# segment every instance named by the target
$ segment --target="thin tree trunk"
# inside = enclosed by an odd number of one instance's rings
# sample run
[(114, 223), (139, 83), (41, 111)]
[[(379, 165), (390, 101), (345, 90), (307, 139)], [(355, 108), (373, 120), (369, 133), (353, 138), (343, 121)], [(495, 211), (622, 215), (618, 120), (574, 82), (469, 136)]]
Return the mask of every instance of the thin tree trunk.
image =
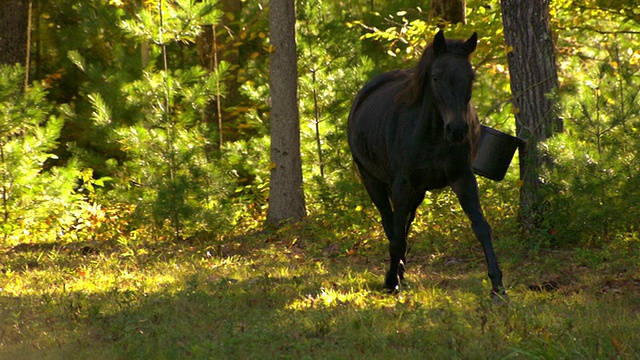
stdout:
[(271, 116), (270, 132), (271, 138), (271, 168), (269, 206), (267, 214), (267, 223), (271, 225), (278, 225), (285, 221), (297, 221), (303, 218), (306, 213), (302, 182), (301, 156), (300, 149), (300, 129), (297, 93), (297, 59), (295, 35), (295, 0), (270, 0), (269, 18), (270, 42), (274, 49), (270, 56), (269, 72), (270, 70)]
[(0, 64), (8, 64), (13, 65), (18, 63), (26, 67), (27, 51), (29, 0), (2, 0), (0, 7)]
[(429, 18), (438, 20), (440, 19), (452, 23), (466, 23), (466, 0), (431, 0), (429, 11)]
[(544, 141), (556, 131), (561, 131), (562, 124), (557, 115), (557, 92), (559, 87), (552, 36), (549, 23), (549, 0), (532, 0), (528, 1), (510, 0), (501, 0), (502, 13), (510, 74), (513, 108), (516, 120), (517, 135), (529, 141), (520, 152), (520, 175), (521, 179), (519, 220), (524, 229), (532, 231), (539, 227), (544, 211), (540, 194), (540, 184), (539, 174), (542, 164), (542, 157), (537, 148), (539, 142)]
[(241, 0), (220, 0), (220, 4), (224, 13), (219, 24), (205, 26), (202, 34), (197, 37), (197, 46), (200, 64), (210, 71), (215, 71), (222, 60), (228, 62), (231, 66), (224, 80), (225, 90), (224, 97), (218, 96), (210, 103), (206, 112), (204, 122), (211, 124), (216, 124), (218, 128), (219, 145), (222, 146), (224, 124), (234, 123), (235, 117), (229, 109), (237, 105), (240, 100), (239, 84), (237, 79), (240, 68), (238, 48), (232, 45), (238, 41), (240, 32), (238, 20), (241, 16), (242, 4)]

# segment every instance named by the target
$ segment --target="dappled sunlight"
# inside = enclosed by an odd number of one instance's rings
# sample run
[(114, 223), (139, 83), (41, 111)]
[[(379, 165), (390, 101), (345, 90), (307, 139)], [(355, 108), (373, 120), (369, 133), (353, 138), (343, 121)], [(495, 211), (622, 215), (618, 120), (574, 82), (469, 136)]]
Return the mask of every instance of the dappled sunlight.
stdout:
[[(482, 124), (512, 135), (548, 127), (541, 122), (530, 130), (514, 118), (522, 112), (510, 88), (508, 58), (521, 50), (505, 43), (503, 9), (497, 1), (466, 1), (466, 24), (437, 20), (433, 2), (355, 0), (351, 1), (296, 1), (297, 119), (298, 131), (271, 133), (274, 117), (269, 64), (276, 48), (270, 40), (268, 1), (225, 0), (106, 1), (46, 0), (27, 10), (28, 1), (11, 1), (30, 22), (10, 21), (0, 35), (17, 50), (26, 45), (31, 56), (19, 66), (0, 66), (0, 357), (7, 359), (573, 359), (640, 359), (640, 191), (640, 101), (640, 8), (632, 1), (550, 1), (548, 14), (560, 84), (556, 116), (564, 129), (539, 144), (540, 171), (520, 173), (520, 153), (516, 154), (502, 182), (477, 176), (481, 207), (492, 230), (492, 238), (509, 299), (493, 302), (485, 253), (452, 189), (428, 191), (409, 230), (403, 284), (392, 294), (382, 289), (391, 258), (389, 242), (348, 147), (349, 110), (364, 82), (387, 70), (414, 67), (432, 36), (442, 29), (448, 38), (467, 39), (474, 31), (478, 37), (471, 63), (475, 72), (472, 102)], [(279, 142), (277, 135), (284, 135), (300, 154), (306, 216), (302, 220), (266, 225), (268, 208), (281, 193), (272, 187), (272, 174), (283, 164), (269, 157)], [(409, 132), (400, 115), (389, 122), (390, 128), (364, 126), (357, 132), (394, 134), (384, 141), (372, 141), (362, 149), (365, 155), (416, 143), (414, 154), (447, 155), (451, 148), (433, 151), (433, 128)], [(440, 165), (429, 160), (409, 162), (394, 187), (431, 177), (421, 169)], [(539, 176), (541, 204), (520, 203), (525, 176)], [(424, 114), (400, 96), (378, 113)], [(535, 214), (535, 228), (521, 228), (518, 217), (530, 208)], [(430, 67), (422, 79), (442, 84), (441, 75)], [(370, 162), (380, 166), (397, 158), (373, 155)], [(397, 167), (379, 173), (389, 178)], [(8, 28), (23, 36), (5, 36)]]
[(362, 308), (368, 307), (370, 304), (371, 295), (368, 291), (350, 292), (344, 292), (337, 290), (322, 288), (320, 288), (317, 295), (307, 294), (287, 305), (285, 309), (296, 310), (303, 310), (317, 308), (328, 308), (348, 305), (353, 307)]
[[(20, 271), (7, 271), (2, 275), (0, 303), (4, 315), (1, 321), (3, 354), (17, 354), (35, 348), (64, 356), (86, 353), (97, 344), (107, 351), (124, 351), (122, 357), (155, 357), (168, 349), (183, 357), (203, 347), (225, 357), (249, 357), (257, 352), (271, 358), (283, 353), (304, 356), (324, 355), (355, 358), (379, 358), (399, 353), (418, 358), (428, 349), (436, 357), (474, 357), (479, 354), (526, 357), (545, 348), (561, 357), (582, 356), (598, 351), (604, 354), (632, 352), (640, 304), (632, 299), (634, 275), (600, 274), (578, 264), (570, 266), (571, 257), (564, 253), (547, 253), (544, 262), (530, 260), (506, 267), (510, 303), (499, 307), (492, 305), (482, 256), (462, 257), (419, 247), (412, 253), (406, 275), (407, 284), (396, 295), (382, 292), (382, 282), (386, 266), (384, 241), (370, 249), (350, 243), (332, 247), (331, 242), (313, 241), (311, 237), (300, 237), (307, 229), (295, 229), (279, 234), (277, 239), (269, 236), (244, 237), (239, 246), (218, 250), (210, 244), (196, 245), (164, 252), (151, 251), (142, 257), (121, 257), (100, 248), (103, 254), (71, 258), (61, 267), (41, 261), (37, 267)], [(555, 287), (546, 285), (549, 279), (541, 276), (551, 270), (556, 273), (564, 268), (568, 277)], [(377, 235), (378, 229), (372, 229), (365, 237)], [(593, 324), (606, 324), (598, 330), (593, 330)], [(511, 255), (507, 253), (502, 256), (511, 264)], [(540, 287), (530, 287), (537, 279)]]
[(99, 293), (116, 289), (120, 291), (134, 291), (149, 294), (179, 287), (183, 276), (197, 272), (199, 268), (206, 268), (222, 270), (218, 272), (219, 277), (223, 277), (234, 269), (246, 269), (250, 266), (251, 262), (237, 256), (208, 260), (204, 262), (189, 262), (161, 261), (148, 266), (127, 262), (117, 257), (102, 257), (89, 263), (79, 262), (78, 266), (72, 269), (49, 268), (42, 270), (37, 269), (20, 274), (12, 271), (5, 271), (5, 281), (2, 287), (2, 294), (12, 296), (36, 295), (44, 292), (50, 295), (74, 292), (82, 292), (86, 294)]

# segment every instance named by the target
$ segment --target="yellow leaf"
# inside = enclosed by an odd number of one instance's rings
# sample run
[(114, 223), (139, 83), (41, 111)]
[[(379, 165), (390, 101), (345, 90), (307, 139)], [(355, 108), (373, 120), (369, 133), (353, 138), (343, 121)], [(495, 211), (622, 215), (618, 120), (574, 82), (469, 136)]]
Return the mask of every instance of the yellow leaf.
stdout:
[(613, 336), (612, 337), (611, 342), (618, 356), (623, 357), (627, 352), (627, 344)]
[(258, 34), (258, 38), (259, 37), (262, 39), (266, 38), (266, 33), (264, 32), (259, 32)]
[(267, 50), (270, 53), (274, 53), (276, 51), (276, 47), (275, 46), (271, 44), (271, 46), (270, 44)]
[(274, 162), (270, 162), (269, 166), (269, 170), (272, 170), (276, 168), (276, 164)]
[(514, 50), (513, 46), (506, 46), (505, 48), (505, 52), (507, 55), (514, 51)]
[(356, 209), (355, 209), (357, 212), (362, 211), (363, 207), (360, 205), (356, 206)]
[(255, 59), (259, 57), (260, 55), (260, 53), (258, 52), (254, 52), (250, 55), (250, 59)]

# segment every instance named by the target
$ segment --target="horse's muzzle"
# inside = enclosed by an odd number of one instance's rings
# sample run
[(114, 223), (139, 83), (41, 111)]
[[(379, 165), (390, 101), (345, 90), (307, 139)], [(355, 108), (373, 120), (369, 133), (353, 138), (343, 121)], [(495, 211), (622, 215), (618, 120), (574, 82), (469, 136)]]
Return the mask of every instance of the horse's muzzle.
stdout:
[(446, 124), (445, 129), (445, 135), (447, 139), (453, 142), (461, 142), (465, 140), (469, 132), (469, 125), (465, 122), (458, 123), (450, 123)]

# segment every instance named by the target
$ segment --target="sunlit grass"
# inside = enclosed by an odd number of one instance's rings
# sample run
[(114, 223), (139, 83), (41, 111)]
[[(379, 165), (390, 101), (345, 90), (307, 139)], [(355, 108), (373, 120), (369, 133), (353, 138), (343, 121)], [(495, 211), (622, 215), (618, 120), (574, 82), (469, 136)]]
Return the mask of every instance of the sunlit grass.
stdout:
[[(438, 231), (418, 225), (412, 235), (407, 277), (409, 284), (399, 294), (389, 295), (380, 290), (386, 263), (386, 246), (376, 226), (355, 236), (331, 233), (312, 221), (275, 233), (241, 234), (232, 239), (211, 239), (194, 244), (139, 244), (133, 249), (123, 249), (121, 244), (96, 244), (95, 252), (81, 253), (75, 247), (3, 249), (0, 283), (0, 358), (22, 359), (43, 358), (111, 359), (116, 358), (257, 358), (320, 358), (324, 359), (427, 358), (634, 358), (640, 356), (640, 295), (637, 267), (620, 272), (638, 252), (626, 252), (627, 256), (591, 264), (587, 250), (528, 253), (506, 240), (496, 245), (504, 268), (511, 301), (507, 306), (492, 306), (482, 253), (468, 233), (458, 240), (438, 236)], [(559, 284), (549, 289), (531, 290), (530, 285), (552, 280)]]

